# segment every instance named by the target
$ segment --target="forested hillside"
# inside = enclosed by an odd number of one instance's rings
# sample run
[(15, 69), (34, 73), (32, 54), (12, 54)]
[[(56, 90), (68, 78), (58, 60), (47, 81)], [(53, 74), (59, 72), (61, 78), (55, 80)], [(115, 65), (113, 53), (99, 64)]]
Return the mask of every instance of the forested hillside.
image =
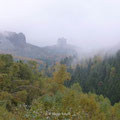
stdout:
[[(120, 87), (119, 80), (119, 61), (120, 57), (118, 53), (115, 58), (107, 58), (103, 60), (97, 58), (93, 60), (88, 62), (88, 64), (84, 66), (83, 64), (76, 67), (72, 75), (68, 72), (66, 65), (58, 63), (53, 67), (48, 69), (53, 73), (49, 78), (46, 74), (46, 70), (39, 72), (39, 66), (36, 62), (32, 61), (25, 63), (21, 61), (14, 62), (11, 55), (0, 55), (0, 120), (120, 120), (120, 103), (114, 103), (119, 101), (119, 85)], [(111, 95), (109, 94), (111, 93), (112, 98), (114, 105), (112, 105), (109, 99), (103, 96)], [(64, 86), (64, 83), (68, 83), (72, 85), (69, 87)], [(98, 95), (90, 92), (95, 92), (98, 94), (102, 94), (104, 95)], [(89, 93), (83, 93), (87, 91)]]
[[(101, 94), (105, 97), (108, 97), (110, 100), (112, 104), (116, 104), (115, 103), (120, 101), (120, 51), (119, 51), (113, 56), (106, 56), (108, 55), (104, 56), (106, 57), (96, 56), (92, 59), (88, 59), (83, 61), (79, 64), (73, 69), (70, 70), (72, 75), (71, 80), (66, 83), (67, 86), (71, 86), (72, 84), (76, 83), (76, 82), (80, 84), (84, 92), (88, 93), (89, 92), (95, 93), (99, 95)], [(65, 59), (61, 62), (64, 64), (68, 63), (73, 60), (68, 58), (66, 62), (66, 59)]]

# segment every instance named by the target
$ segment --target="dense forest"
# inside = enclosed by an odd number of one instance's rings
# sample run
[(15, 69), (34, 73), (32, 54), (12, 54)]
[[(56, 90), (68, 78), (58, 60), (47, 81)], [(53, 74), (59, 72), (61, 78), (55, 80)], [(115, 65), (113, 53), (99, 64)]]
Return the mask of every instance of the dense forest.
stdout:
[[(104, 97), (108, 97), (110, 100), (112, 104), (116, 104), (115, 103), (120, 101), (120, 51), (119, 51), (113, 56), (106, 56), (108, 55), (104, 56), (106, 57), (96, 56), (92, 59), (88, 59), (83, 61), (79, 64), (73, 69), (70, 68), (72, 67), (69, 67), (69, 71), (71, 71), (72, 77), (71, 75), (71, 80), (66, 83), (66, 86), (70, 86), (74, 83), (78, 83), (81, 85), (83, 92), (87, 92), (86, 93), (90, 92), (95, 93), (99, 95), (101, 95), (101, 93)], [(70, 65), (65, 63), (72, 63), (73, 59), (69, 58), (65, 59), (60, 63), (66, 64), (67, 66), (71, 66)]]
[(0, 120), (120, 120), (120, 102), (119, 104), (120, 96), (120, 82), (119, 78), (120, 72), (120, 51), (113, 57), (108, 57), (102, 58), (96, 55), (93, 59), (87, 60), (73, 67), (72, 64), (72, 57), (62, 60), (61, 63), (57, 63), (51, 67), (46, 66), (44, 69), (40, 70), (40, 64), (37, 64), (37, 62), (33, 61), (24, 62), (19, 60), (15, 62), (11, 55), (0, 55)]

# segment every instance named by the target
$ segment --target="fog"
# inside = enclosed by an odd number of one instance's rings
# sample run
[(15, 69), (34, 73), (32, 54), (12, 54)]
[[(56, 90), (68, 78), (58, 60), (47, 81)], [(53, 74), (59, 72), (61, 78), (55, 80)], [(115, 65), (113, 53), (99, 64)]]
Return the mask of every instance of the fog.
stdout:
[(22, 32), (26, 35), (28, 44), (29, 43), (31, 43), (35, 45), (42, 46), (51, 45), (56, 43), (57, 39), (61, 37), (65, 37), (67, 39), (68, 43), (81, 47), (83, 49), (88, 49), (86, 50), (92, 49), (107, 48), (105, 47), (113, 46), (120, 42), (120, 1), (118, 0), (0, 0), (0, 31), (7, 31)]

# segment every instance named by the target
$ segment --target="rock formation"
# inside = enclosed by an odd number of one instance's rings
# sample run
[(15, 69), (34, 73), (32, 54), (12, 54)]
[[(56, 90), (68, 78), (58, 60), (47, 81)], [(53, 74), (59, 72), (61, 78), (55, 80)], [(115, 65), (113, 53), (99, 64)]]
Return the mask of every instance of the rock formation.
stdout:
[(44, 59), (51, 58), (55, 60), (55, 59), (59, 58), (59, 59), (64, 57), (62, 56), (70, 56), (76, 53), (74, 49), (75, 48), (68, 44), (67, 45), (67, 40), (64, 38), (62, 38), (58, 39), (57, 44), (57, 45), (42, 47), (40, 47), (26, 43), (26, 38), (24, 34), (23, 33), (7, 32), (2, 32), (4, 33), (0, 33), (0, 53), (4, 53), (11, 54), (15, 56), (20, 56), (32, 58), (39, 58)]
[(57, 42), (57, 45), (60, 47), (65, 47), (67, 44), (67, 40), (64, 38), (59, 38)]

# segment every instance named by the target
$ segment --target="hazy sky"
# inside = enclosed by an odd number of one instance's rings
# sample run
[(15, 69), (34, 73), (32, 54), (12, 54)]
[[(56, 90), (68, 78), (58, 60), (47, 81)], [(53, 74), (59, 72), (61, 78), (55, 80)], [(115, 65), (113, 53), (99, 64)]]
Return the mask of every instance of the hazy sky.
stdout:
[(0, 31), (9, 31), (22, 32), (26, 35), (27, 39), (27, 42), (37, 45), (42, 46), (48, 45), (55, 44), (58, 38), (63, 37), (67, 38), (69, 43), (79, 46), (83, 48), (98, 48), (115, 45), (116, 44), (120, 41), (120, 0), (0, 0)]

